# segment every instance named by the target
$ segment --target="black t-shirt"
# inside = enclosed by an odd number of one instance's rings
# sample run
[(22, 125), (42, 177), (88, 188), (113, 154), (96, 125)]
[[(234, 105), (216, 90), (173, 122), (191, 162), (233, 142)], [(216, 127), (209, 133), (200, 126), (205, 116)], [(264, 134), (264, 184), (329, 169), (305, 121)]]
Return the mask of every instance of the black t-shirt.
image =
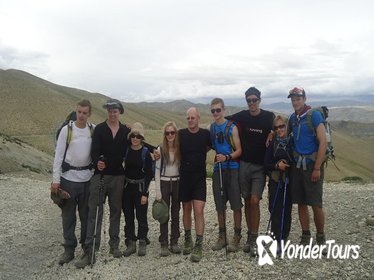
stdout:
[(93, 161), (95, 168), (95, 174), (101, 173), (97, 169), (97, 163), (101, 154), (104, 156), (106, 167), (104, 170), (104, 175), (123, 175), (124, 173), (123, 165), (122, 165), (125, 154), (128, 144), (127, 140), (127, 136), (130, 131), (126, 126), (120, 123), (118, 132), (114, 138), (111, 130), (105, 121), (96, 126), (92, 136), (91, 157)]
[(242, 151), (241, 160), (252, 163), (262, 165), (264, 164), (264, 159), (266, 147), (266, 140), (268, 135), (272, 129), (273, 123), (275, 116), (272, 112), (261, 109), (259, 115), (255, 116), (251, 116), (248, 110), (244, 110), (233, 115), (225, 117), (228, 119), (232, 120), (237, 124), (239, 128)]
[(206, 129), (199, 129), (197, 133), (192, 133), (186, 128), (184, 129), (180, 129), (178, 133), (179, 133), (180, 146), (181, 160), (180, 172), (206, 172), (206, 160), (207, 148), (211, 146), (210, 132)]

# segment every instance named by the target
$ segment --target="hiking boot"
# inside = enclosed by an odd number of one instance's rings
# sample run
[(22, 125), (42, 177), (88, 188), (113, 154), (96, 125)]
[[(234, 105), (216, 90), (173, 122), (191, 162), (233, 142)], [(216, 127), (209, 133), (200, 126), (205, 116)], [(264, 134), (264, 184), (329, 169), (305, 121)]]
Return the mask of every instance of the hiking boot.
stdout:
[[(75, 264), (75, 267), (81, 269), (82, 269), (87, 266), (91, 264), (92, 255), (93, 254), (89, 252), (85, 252)], [(93, 263), (97, 262), (96, 261), (96, 259), (94, 257)]]
[(235, 233), (230, 244), (228, 246), (228, 252), (237, 252), (239, 250), (239, 246), (241, 238), (241, 234), (236, 232)]
[(326, 238), (324, 233), (317, 233), (316, 236), (316, 241), (317, 245), (321, 246), (324, 245), (326, 246), (322, 249), (322, 255), (326, 256), (328, 252), (327, 251), (326, 242)]
[(250, 236), (250, 243), (249, 241), (250, 249), (250, 256), (253, 257), (258, 257), (257, 246), (256, 240), (258, 236), (258, 234), (255, 234), (251, 233)]
[(126, 249), (123, 253), (123, 256), (128, 257), (133, 254), (136, 253), (136, 241), (130, 240)]
[(250, 234), (248, 231), (247, 236), (247, 240), (243, 247), (243, 252), (248, 253), (250, 252)]
[(199, 262), (201, 260), (202, 256), (202, 241), (196, 241), (196, 243), (193, 249), (191, 254), (190, 259), (193, 262)]
[(173, 243), (172, 245), (171, 243), (170, 250), (173, 254), (179, 254), (181, 253), (181, 249), (178, 244), (179, 243)]
[(144, 239), (140, 239), (139, 242), (138, 252), (138, 256), (145, 256), (146, 254), (146, 245), (147, 247), (146, 240)]
[(302, 234), (302, 236), (300, 238), (300, 243), (298, 244), (303, 245), (305, 246), (310, 244), (311, 236), (310, 234)]
[(191, 253), (192, 250), (194, 245), (193, 244), (192, 238), (190, 234), (189, 236), (185, 236), (185, 241), (183, 251), (183, 255), (187, 255)]
[(122, 252), (117, 248), (110, 248), (109, 254), (110, 252), (111, 256), (112, 254), (114, 258), (118, 258), (122, 257)]
[(162, 244), (161, 246), (160, 255), (161, 257), (165, 257), (170, 255), (170, 250), (169, 252), (168, 245), (166, 244)]
[(212, 250), (215, 251), (221, 250), (221, 249), (225, 247), (227, 243), (226, 244), (225, 232), (219, 232), (219, 234), (218, 238), (216, 242), (212, 247)]
[(69, 263), (74, 257), (74, 252), (75, 250), (71, 248), (67, 249), (66, 247), (65, 250), (63, 254), (61, 255), (60, 256), (58, 262), (61, 266), (62, 265), (66, 263)]

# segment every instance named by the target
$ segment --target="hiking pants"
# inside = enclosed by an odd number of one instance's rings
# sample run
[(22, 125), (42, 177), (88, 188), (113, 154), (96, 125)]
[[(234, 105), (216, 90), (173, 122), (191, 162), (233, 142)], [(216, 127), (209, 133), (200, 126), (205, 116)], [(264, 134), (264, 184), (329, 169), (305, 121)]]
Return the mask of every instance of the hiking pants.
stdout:
[(80, 234), (80, 243), (84, 246), (86, 235), (87, 226), (88, 206), (88, 202), (89, 182), (74, 182), (64, 179), (62, 176), (60, 184), (62, 189), (70, 194), (70, 198), (66, 201), (65, 205), (61, 208), (62, 212), (62, 224), (64, 241), (64, 245), (65, 249), (74, 250), (77, 246), (77, 239), (75, 234), (76, 222), (76, 211), (78, 206), (78, 212), (81, 225)]
[[(119, 244), (119, 235), (123, 189), (124, 181), (124, 175), (104, 175), (104, 184), (103, 193), (100, 199), (97, 232), (95, 244), (95, 250), (98, 250), (100, 244), (103, 213), (103, 203), (106, 196), (108, 196), (108, 199), (110, 215), (109, 222), (110, 222), (109, 229), (109, 234), (110, 238), (109, 243), (110, 248), (118, 248)], [(95, 226), (96, 210), (97, 208), (101, 175), (95, 174), (91, 179), (90, 188), (90, 192), (88, 204), (89, 209), (87, 230), (86, 245), (91, 246), (93, 245), (93, 241)]]
[[(279, 190), (277, 195), (277, 199), (274, 208), (274, 212), (272, 217), (271, 226), (271, 230), (278, 241), (280, 240), (281, 230), (282, 213), (283, 203), (284, 187), (284, 183), (285, 182), (281, 181)], [(283, 238), (284, 240), (288, 238), (290, 232), (291, 224), (292, 201), (291, 200), (291, 190), (289, 184), (287, 186), (286, 195), (284, 215), (283, 230)], [(271, 213), (275, 197), (278, 184), (279, 183), (271, 179), (270, 179), (268, 184), (269, 196), (269, 202), (268, 209), (271, 216)]]
[[(161, 187), (162, 199), (167, 203), (169, 210), (171, 205), (171, 227), (170, 244), (177, 244), (180, 234), (179, 218), (180, 204), (178, 195), (179, 187), (179, 178), (174, 181), (170, 180), (166, 181), (161, 180), (160, 183)], [(169, 220), (165, 223), (160, 225), (160, 231), (159, 242), (163, 245), (168, 245), (168, 228)]]
[[(135, 241), (138, 239), (146, 239), (148, 232), (148, 223), (147, 218), (148, 202), (141, 206), (141, 198), (142, 194), (139, 190), (139, 184), (128, 183), (123, 192), (122, 208), (125, 218), (125, 225), (124, 229), (125, 235), (125, 244), (128, 245), (130, 240)], [(136, 237), (135, 232), (135, 216), (134, 209), (136, 213), (136, 218), (138, 222), (138, 233)]]

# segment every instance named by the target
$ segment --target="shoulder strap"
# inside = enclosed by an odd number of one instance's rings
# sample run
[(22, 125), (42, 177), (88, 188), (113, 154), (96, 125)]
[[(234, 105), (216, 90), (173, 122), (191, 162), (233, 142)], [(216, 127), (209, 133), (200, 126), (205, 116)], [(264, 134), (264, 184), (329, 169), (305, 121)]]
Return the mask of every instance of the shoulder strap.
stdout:
[(215, 123), (213, 123), (215, 122), (211, 123), (210, 128), (210, 133), (212, 148), (215, 149), (215, 137), (216, 139), (215, 130), (215, 126), (214, 128)]
[(230, 144), (232, 150), (235, 151), (235, 146), (232, 140), (232, 138), (229, 132), (230, 129), (233, 124), (234, 123), (230, 120), (228, 120), (226, 125), (225, 130), (224, 132), (227, 143)]
[(144, 173), (146, 166), (146, 154), (147, 156), (148, 148), (144, 146), (143, 145), (142, 152), (142, 164), (143, 162), (142, 170)]
[(67, 130), (66, 145), (63, 158), (63, 163), (65, 160), (66, 156), (69, 145), (72, 139), (73, 123), (73, 122), (71, 119), (67, 125)]
[(87, 122), (87, 124), (89, 128), (91, 135), (92, 138), (94, 128), (92, 123)]

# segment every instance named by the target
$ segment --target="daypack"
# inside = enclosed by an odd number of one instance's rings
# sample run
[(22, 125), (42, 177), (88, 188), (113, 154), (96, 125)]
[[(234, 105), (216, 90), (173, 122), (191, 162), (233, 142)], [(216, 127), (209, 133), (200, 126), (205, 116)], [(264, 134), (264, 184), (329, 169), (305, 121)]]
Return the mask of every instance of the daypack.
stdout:
[[(328, 121), (328, 115), (329, 111), (327, 107), (325, 106), (321, 106), (319, 107), (315, 107), (309, 110), (306, 115), (306, 123), (312, 132), (315, 137), (317, 135), (316, 130), (313, 125), (312, 120), (312, 116), (313, 112), (317, 111), (320, 112), (324, 120), (323, 122), (325, 130), (327, 145), (324, 162), (325, 162), (327, 166), (327, 160), (331, 160), (337, 169), (339, 170), (334, 161), (335, 161), (334, 147), (332, 141), (330, 124)], [(289, 121), (289, 128), (291, 132), (293, 128), (292, 126), (292, 122)]]
[[(235, 146), (229, 134), (229, 131), (233, 123), (231, 120), (228, 120), (223, 134), (222, 137), (223, 137), (227, 140), (225, 141), (230, 144), (232, 151), (235, 151)], [(210, 126), (210, 130), (211, 142), (213, 149), (215, 149), (215, 139), (218, 137), (215, 131), (215, 127), (213, 122)]]
[(57, 131), (55, 137), (55, 146), (56, 148), (57, 141), (62, 128), (66, 125), (71, 121), (76, 121), (77, 119), (76, 111), (73, 111), (69, 113), (64, 121), (60, 126)]

